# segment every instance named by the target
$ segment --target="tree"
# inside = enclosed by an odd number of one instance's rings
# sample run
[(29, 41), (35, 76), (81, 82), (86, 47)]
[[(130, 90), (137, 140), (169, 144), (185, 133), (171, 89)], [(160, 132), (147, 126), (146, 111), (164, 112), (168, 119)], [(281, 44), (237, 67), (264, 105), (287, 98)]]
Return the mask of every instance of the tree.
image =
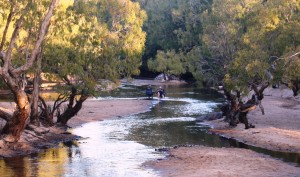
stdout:
[[(36, 2), (34, 1), (16, 1), (12, 0), (8, 2), (1, 3), (2, 7), (6, 6), (10, 6), (9, 11), (4, 11), (4, 16), (6, 20), (4, 24), (4, 29), (2, 35), (0, 50), (1, 56), (0, 55), (1, 61), (0, 74), (5, 83), (9, 88), (12, 91), (16, 105), (16, 109), (12, 116), (13, 117), (6, 117), (7, 122), (2, 131), (4, 135), (4, 140), (11, 142), (18, 141), (29, 117), (31, 108), (28, 98), (24, 89), (25, 89), (24, 74), (32, 67), (35, 62), (41, 46), (46, 34), (52, 15), (57, 3), (56, 0)], [(39, 30), (35, 37), (35, 40), (32, 40), (30, 30), (32, 26), (27, 26), (28, 24), (33, 25), (30, 17), (35, 17), (35, 27), (39, 26)], [(13, 30), (11, 34), (9, 34), (9, 30), (13, 25)], [(26, 36), (22, 36), (22, 32), (26, 32)], [(44, 18), (38, 18), (44, 14), (45, 14)], [(23, 59), (20, 61), (15, 61), (16, 59)], [(32, 14), (36, 14), (36, 16), (29, 16)], [(25, 43), (21, 42), (25, 39)], [(47, 10), (46, 7), (50, 7)]]
[(276, 57), (276, 59), (274, 62), (275, 73), (274, 75), (278, 78), (276, 79), (286, 84), (292, 89), (294, 97), (295, 96), (297, 96), (300, 89), (300, 69), (299, 71), (300, 65), (300, 47), (297, 48), (296, 51), (291, 51), (280, 58)]
[[(196, 61), (201, 57), (200, 50), (201, 52), (202, 41), (200, 40), (203, 28), (201, 17), (202, 12), (208, 9), (211, 4), (211, 0), (170, 0), (159, 2), (156, 0), (145, 1), (139, 0), (148, 14), (148, 21), (145, 23), (144, 28), (147, 33), (146, 49), (143, 57), (145, 61), (150, 60), (156, 56), (159, 50), (167, 52), (173, 50), (183, 58), (180, 60), (181, 64), (187, 72), (192, 73), (196, 77), (200, 78), (193, 65), (194, 63), (200, 64)], [(145, 69), (148, 62), (144, 62)], [(150, 70), (148, 64), (146, 69)]]
[(183, 61), (182, 63), (183, 58), (182, 55), (178, 54), (173, 50), (165, 52), (161, 51), (158, 51), (156, 56), (155, 60), (150, 60), (148, 61), (148, 65), (149, 69), (158, 72), (162, 72), (164, 75), (164, 80), (170, 80), (168, 79), (170, 75), (179, 75), (185, 73), (185, 67), (182, 65)]
[[(299, 1), (275, 1), (277, 0), (263, 3), (254, 3), (249, 10), (244, 13), (242, 20), (244, 27), (241, 36), (241, 40), (239, 44), (235, 55), (226, 72), (224, 82), (226, 88), (230, 91), (237, 91), (247, 96), (250, 90), (253, 90), (258, 99), (258, 103), (262, 111), (264, 115), (264, 110), (261, 102), (264, 97), (263, 92), (270, 84), (285, 80), (293, 86), (298, 77), (297, 70), (299, 70), (299, 66), (297, 63), (297, 46), (299, 46), (298, 36), (299, 32), (290, 30), (291, 28), (295, 28), (299, 23)], [(289, 65), (291, 61), (294, 65)], [(282, 56), (280, 60), (278, 56)]]
[[(37, 57), (37, 61), (35, 66), (29, 72), (30, 75), (33, 75), (33, 81), (32, 90), (28, 90), (26, 91), (30, 93), (31, 111), (30, 121), (29, 123), (34, 125), (39, 126), (42, 119), (42, 123), (47, 123), (51, 125), (53, 124), (53, 114), (49, 113), (48, 111), (52, 112), (54, 110), (47, 110), (47, 111), (40, 105), (44, 105), (47, 109), (47, 107), (46, 103), (40, 95), (41, 76), (42, 70), (42, 53), (43, 55), (42, 49), (45, 45), (41, 47), (41, 49), (38, 54)], [(56, 16), (52, 17), (53, 18), (52, 22), (52, 26), (56, 26), (55, 27), (54, 29), (61, 28), (62, 25), (58, 24), (59, 23), (64, 20), (62, 18), (65, 16), (67, 8), (73, 4), (72, 0), (65, 0), (60, 2), (56, 9)], [(47, 38), (51, 37), (51, 35), (46, 36), (46, 40), (47, 42)], [(49, 30), (48, 28), (48, 32), (52, 30), (51, 25)], [(44, 109), (41, 112), (40, 109)], [(40, 101), (42, 102), (39, 106)]]
[[(205, 56), (203, 58), (206, 62), (205, 68), (206, 67), (207, 72), (203, 72), (204, 78), (213, 78), (213, 82), (223, 86), (226, 100), (229, 102), (224, 112), (229, 123), (234, 126), (239, 119), (245, 123), (245, 128), (250, 128), (253, 126), (247, 123), (247, 108), (256, 107), (251, 104), (249, 106), (242, 101), (242, 96), (248, 94), (252, 88), (260, 101), (263, 99), (263, 90), (269, 85), (266, 78), (266, 73), (270, 66), (265, 62), (267, 58), (266, 52), (256, 45), (246, 45), (244, 36), (252, 26), (246, 23), (250, 17), (249, 14), (260, 2), (256, 0), (247, 0), (239, 1), (233, 0), (217, 1), (219, 0), (213, 2), (211, 10), (203, 13), (204, 32), (203, 37)], [(251, 100), (246, 101), (251, 103)], [(257, 88), (261, 85), (260, 89)]]
[[(297, 95), (300, 83), (299, 78), (300, 78), (299, 67), (299, 57), (300, 47), (299, 49), (300, 41), (300, 32), (297, 30), (293, 30), (300, 27), (300, 16), (299, 18), (300, 2), (298, 1), (270, 1), (264, 5), (268, 7), (268, 11), (262, 8), (259, 12), (260, 14), (264, 13), (265, 17), (268, 17), (268, 26), (268, 30), (265, 34), (265, 38), (265, 43), (268, 45), (264, 48), (268, 51), (270, 56), (269, 59), (272, 65), (274, 72), (274, 81), (278, 83), (283, 83), (288, 85), (292, 89), (295, 96)], [(272, 41), (267, 43), (266, 41)]]
[[(141, 56), (144, 49), (145, 35), (141, 28), (146, 17), (145, 11), (140, 10), (139, 3), (133, 3), (128, 0), (114, 0), (110, 1), (98, 0), (90, 1), (78, 0), (68, 10), (61, 22), (62, 28), (53, 29), (52, 36), (44, 50), (45, 65), (43, 65), (43, 71), (49, 73), (48, 79), (62, 81), (57, 87), (57, 91), (61, 94), (52, 107), (52, 110), (45, 114), (49, 117), (53, 117), (54, 112), (58, 111), (57, 119), (59, 123), (65, 124), (80, 111), (84, 101), (91, 96), (97, 96), (100, 88), (105, 88), (107, 81), (117, 82), (120, 77), (127, 77), (139, 73), (138, 67), (141, 65)], [(61, 108), (63, 102), (67, 103), (66, 108)], [(45, 111), (48, 106), (44, 106)]]
[[(245, 31), (242, 37), (242, 41), (241, 46), (235, 58), (234, 62), (231, 66), (231, 73), (228, 73), (232, 79), (236, 80), (235, 85), (244, 88), (248, 86), (254, 90), (255, 85), (261, 85), (262, 87), (268, 83), (270, 84), (285, 80), (286, 83), (292, 83), (292, 80), (297, 80), (297, 74), (288, 75), (290, 73), (297, 73), (298, 67), (297, 60), (292, 60), (290, 59), (297, 56), (290, 53), (296, 53), (299, 45), (299, 32), (291, 29), (299, 28), (299, 1), (291, 1), (287, 2), (274, 0), (276, 1), (269, 1), (262, 4), (260, 3), (255, 4), (244, 16)], [(282, 56), (285, 60), (278, 61), (276, 56)], [(293, 61), (293, 67), (290, 68), (289, 61)]]

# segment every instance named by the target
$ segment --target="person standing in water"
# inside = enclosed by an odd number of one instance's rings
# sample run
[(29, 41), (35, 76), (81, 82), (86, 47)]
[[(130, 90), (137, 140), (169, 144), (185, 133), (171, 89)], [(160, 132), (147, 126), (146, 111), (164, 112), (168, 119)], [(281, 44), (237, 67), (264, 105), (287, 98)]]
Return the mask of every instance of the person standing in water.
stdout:
[(165, 97), (165, 90), (160, 86), (158, 90), (156, 92), (158, 98), (160, 99)]
[(146, 95), (148, 98), (149, 99), (153, 99), (153, 92), (151, 86), (152, 85), (148, 85), (148, 87), (146, 89)]

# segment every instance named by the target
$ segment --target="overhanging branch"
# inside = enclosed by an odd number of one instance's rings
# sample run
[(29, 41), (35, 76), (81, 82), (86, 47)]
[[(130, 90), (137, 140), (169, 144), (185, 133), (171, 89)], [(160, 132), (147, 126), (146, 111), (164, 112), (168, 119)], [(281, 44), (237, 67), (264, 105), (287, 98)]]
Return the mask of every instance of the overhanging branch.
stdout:
[(40, 28), (40, 33), (39, 31), (38, 39), (35, 44), (35, 46), (31, 53), (30, 57), (25, 64), (16, 69), (11, 72), (13, 72), (17, 75), (22, 73), (26, 71), (30, 68), (31, 68), (33, 64), (36, 59), (37, 53), (38, 55), (39, 50), (47, 32), (48, 27), (50, 23), (51, 18), (53, 14), (53, 10), (54, 10), (57, 4), (56, 2), (57, 2), (56, 0), (52, 0), (51, 4), (45, 17)]

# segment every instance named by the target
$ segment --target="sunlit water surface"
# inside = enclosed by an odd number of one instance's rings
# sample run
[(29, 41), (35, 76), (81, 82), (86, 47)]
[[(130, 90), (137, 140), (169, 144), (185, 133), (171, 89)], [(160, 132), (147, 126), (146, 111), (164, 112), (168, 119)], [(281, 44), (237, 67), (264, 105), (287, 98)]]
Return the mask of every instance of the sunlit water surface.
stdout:
[[(163, 100), (153, 99), (147, 112), (134, 115), (97, 122), (88, 123), (71, 131), (71, 132), (84, 138), (78, 141), (66, 143), (58, 148), (53, 148), (41, 153), (24, 157), (7, 158), (0, 161), (0, 170), (1, 176), (67, 176), (112, 177), (127, 177), (137, 176), (141, 177), (154, 176), (161, 176), (157, 172), (142, 165), (145, 161), (165, 158), (164, 152), (156, 151), (156, 149), (178, 145), (200, 145), (216, 147), (244, 146), (232, 141), (207, 133), (208, 128), (203, 125), (194, 123), (196, 117), (212, 111), (223, 101), (221, 96), (212, 91), (198, 89), (194, 87), (182, 86), (169, 86), (165, 88), (167, 91), (167, 97)], [(98, 100), (109, 99), (144, 99), (144, 87), (129, 86), (125, 86), (115, 91), (105, 94)]]

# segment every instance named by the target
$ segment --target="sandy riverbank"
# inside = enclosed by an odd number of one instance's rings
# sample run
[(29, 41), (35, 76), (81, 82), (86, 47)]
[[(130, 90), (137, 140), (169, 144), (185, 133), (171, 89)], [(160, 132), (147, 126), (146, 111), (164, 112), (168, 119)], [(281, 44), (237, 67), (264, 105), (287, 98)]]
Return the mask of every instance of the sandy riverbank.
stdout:
[(151, 101), (149, 100), (124, 100), (120, 99), (122, 100), (88, 100), (88, 101), (84, 103), (84, 107), (82, 109), (75, 118), (70, 120), (68, 123), (69, 126), (74, 127), (79, 126), (85, 123), (95, 121), (102, 121), (102, 120), (125, 116), (142, 112), (148, 111), (152, 105)]
[[(88, 99), (84, 104), (82, 109), (77, 116), (76, 116), (68, 122), (68, 126), (74, 127), (79, 126), (85, 123), (93, 121), (100, 121), (113, 118), (134, 114), (141, 112), (147, 111), (151, 105), (151, 101), (147, 100), (100, 100)], [(8, 157), (12, 156), (28, 154), (40, 151), (40, 150), (52, 147), (58, 145), (60, 142), (73, 140), (80, 138), (76, 136), (69, 133), (69, 129), (65, 127), (42, 127), (38, 128), (34, 131), (25, 130), (20, 139), (18, 143), (12, 144), (6, 144), (0, 139), (0, 157)], [(13, 103), (4, 102), (0, 102), (0, 108), (8, 110), (13, 110)], [(5, 122), (0, 120), (0, 126), (2, 127)]]
[[(162, 171), (162, 176), (169, 176), (210, 177), (263, 177), (300, 177), (300, 168), (295, 166), (295, 164), (289, 164), (255, 152), (250, 150), (233, 148), (188, 147), (180, 147), (175, 149), (170, 149), (170, 153), (168, 158), (162, 160), (149, 162), (146, 166)], [(236, 139), (247, 144), (273, 150), (287, 152), (293, 152), (300, 153), (300, 97), (292, 97), (292, 92), (286, 88), (276, 89), (268, 88), (265, 93), (265, 98), (262, 103), (265, 109), (265, 115), (262, 114), (259, 108), (249, 113), (248, 117), (250, 122), (255, 124), (256, 128), (244, 130), (244, 125), (240, 124), (236, 127), (231, 127), (222, 120), (217, 120), (205, 122), (205, 124), (209, 124), (213, 127), (210, 131), (226, 137)]]
[(238, 124), (238, 126), (233, 128), (228, 126), (228, 124), (221, 120), (217, 120), (208, 122), (205, 123), (211, 124), (213, 128), (214, 127), (211, 131), (222, 135), (226, 137), (237, 139), (242, 142), (252, 145), (268, 149), (277, 151), (292, 152), (300, 153), (300, 96), (294, 97), (292, 95), (292, 91), (285, 88), (280, 89), (276, 89), (268, 88), (265, 92), (265, 97), (262, 101), (265, 111), (265, 115), (262, 115), (261, 111), (259, 108), (248, 113), (249, 122), (253, 123), (256, 127), (255, 128), (246, 130), (243, 124)]
[[(0, 139), (0, 157), (7, 157), (23, 155), (29, 154), (43, 150), (52, 147), (57, 146), (61, 142), (73, 140), (80, 138), (70, 133), (70, 128), (53, 126), (54, 127), (35, 127), (34, 131), (30, 130), (25, 130), (22, 134), (21, 138), (17, 143), (9, 144)], [(147, 100), (103, 100), (89, 99), (83, 103), (83, 106), (79, 113), (74, 117), (67, 123), (68, 126), (73, 127), (79, 126), (85, 123), (95, 121), (100, 121), (113, 118), (120, 117), (147, 111), (151, 106), (151, 101)], [(164, 82), (156, 80), (133, 80), (129, 81), (125, 80), (121, 80), (121, 84), (129, 84), (138, 86), (147, 85), (152, 85), (154, 89), (160, 85), (184, 84), (186, 82), (176, 81), (168, 82)], [(10, 102), (0, 102), (0, 108), (9, 113), (12, 114), (16, 103)], [(4, 120), (0, 118), (0, 132), (5, 124)]]
[[(250, 176), (268, 176), (272, 177), (287, 176), (291, 176), (295, 177), (300, 176), (300, 168), (295, 166), (249, 150), (233, 148), (188, 147), (182, 147), (170, 150), (170, 156), (164, 160), (160, 160), (147, 163), (146, 166), (161, 171), (161, 176), (218, 176), (223, 177)], [(266, 115), (262, 115), (259, 109), (252, 111), (249, 115), (249, 121), (257, 126), (256, 128), (245, 130), (244, 125), (240, 124), (234, 128), (229, 127), (228, 124), (220, 120), (213, 121), (208, 123), (214, 127), (211, 131), (221, 134), (225, 136), (234, 138), (246, 143), (270, 149), (293, 152), (300, 152), (300, 126), (299, 122), (300, 116), (300, 107), (299, 98), (293, 98), (288, 96), (290, 92), (285, 93), (287, 90), (269, 90), (266, 94), (263, 104), (265, 108)], [(81, 125), (86, 122), (97, 121), (129, 115), (149, 110), (150, 104), (150, 100), (96, 100), (90, 99), (85, 102), (82, 109), (79, 114), (70, 121), (68, 125), (73, 127)], [(48, 148), (58, 144), (58, 142), (79, 138), (68, 133), (66, 129), (59, 127), (50, 127), (52, 128), (40, 129), (38, 134), (27, 131), (22, 135), (20, 142), (16, 143), (13, 148), (5, 148), (5, 145), (0, 143), (0, 156), (5, 156), (27, 154), (38, 151), (44, 148)], [(164, 83), (153, 84), (151, 81), (134, 81), (133, 83), (137, 85), (159, 85)], [(1, 103), (0, 107), (8, 110), (12, 110), (13, 104), (7, 103)]]
[(268, 156), (260, 154), (250, 150), (233, 148), (215, 148), (198, 146), (200, 147), (180, 147), (175, 149), (171, 149), (169, 157), (163, 160), (150, 162), (145, 165), (161, 172), (161, 176), (170, 177), (299, 177), (300, 173), (300, 168), (283, 162), (279, 160), (273, 159)]

